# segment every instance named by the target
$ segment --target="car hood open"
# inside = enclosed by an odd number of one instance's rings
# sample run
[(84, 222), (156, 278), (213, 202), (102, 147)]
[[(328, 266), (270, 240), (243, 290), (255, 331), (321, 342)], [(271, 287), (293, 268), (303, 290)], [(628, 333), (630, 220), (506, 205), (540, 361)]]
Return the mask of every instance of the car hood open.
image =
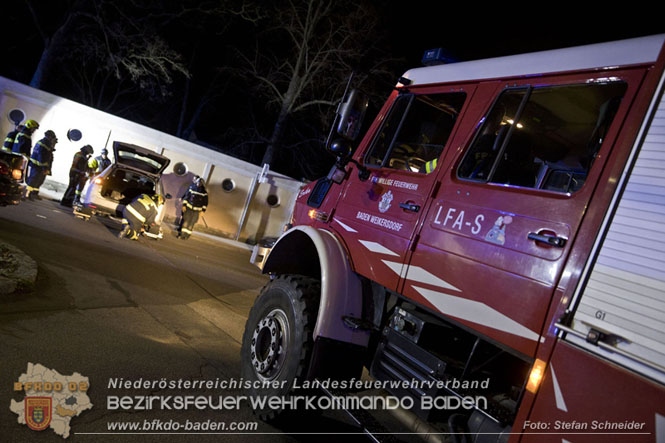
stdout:
[(170, 159), (153, 151), (136, 145), (115, 141), (113, 144), (114, 157), (117, 164), (140, 170), (149, 174), (157, 176), (161, 175), (166, 168), (170, 164)]

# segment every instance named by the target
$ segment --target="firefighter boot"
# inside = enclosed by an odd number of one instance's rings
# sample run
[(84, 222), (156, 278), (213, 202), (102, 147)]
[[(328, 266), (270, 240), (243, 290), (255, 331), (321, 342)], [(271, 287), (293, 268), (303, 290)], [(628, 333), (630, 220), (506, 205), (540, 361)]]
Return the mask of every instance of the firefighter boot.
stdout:
[(130, 230), (131, 230), (129, 226), (127, 225), (123, 225), (123, 227), (119, 233), (118, 236), (119, 239), (121, 239), (128, 236)]

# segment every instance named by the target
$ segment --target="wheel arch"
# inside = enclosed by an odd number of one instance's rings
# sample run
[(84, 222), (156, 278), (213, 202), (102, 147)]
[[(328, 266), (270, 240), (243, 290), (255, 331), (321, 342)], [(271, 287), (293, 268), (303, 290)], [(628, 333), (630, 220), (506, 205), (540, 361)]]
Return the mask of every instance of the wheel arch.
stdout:
[(315, 329), (313, 334), (315, 339), (323, 338), (366, 347), (369, 339), (369, 332), (351, 328), (344, 323), (343, 316), (362, 318), (363, 300), (362, 282), (359, 276), (352, 270), (345, 250), (339, 239), (331, 232), (307, 226), (297, 226), (285, 233), (273, 247), (263, 267), (263, 273), (290, 274), (299, 274), (321, 279), (321, 296)]

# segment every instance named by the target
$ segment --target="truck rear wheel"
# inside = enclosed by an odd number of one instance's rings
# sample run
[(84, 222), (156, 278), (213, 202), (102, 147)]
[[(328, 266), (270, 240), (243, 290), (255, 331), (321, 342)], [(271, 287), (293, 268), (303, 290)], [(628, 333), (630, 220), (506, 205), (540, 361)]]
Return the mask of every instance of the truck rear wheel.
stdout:
[[(314, 278), (292, 275), (285, 275), (277, 277), (265, 286), (256, 300), (250, 312), (243, 336), (241, 354), (241, 373), (244, 380), (252, 382), (253, 386), (247, 389), (248, 395), (259, 399), (288, 396), (291, 391), (295, 380), (306, 376), (310, 361), (313, 344), (312, 332), (316, 321), (320, 291), (320, 282)], [(283, 410), (270, 408), (266, 405), (254, 407), (255, 414), (264, 421), (270, 421), (282, 414)], [(261, 386), (258, 382), (269, 382), (269, 386)]]

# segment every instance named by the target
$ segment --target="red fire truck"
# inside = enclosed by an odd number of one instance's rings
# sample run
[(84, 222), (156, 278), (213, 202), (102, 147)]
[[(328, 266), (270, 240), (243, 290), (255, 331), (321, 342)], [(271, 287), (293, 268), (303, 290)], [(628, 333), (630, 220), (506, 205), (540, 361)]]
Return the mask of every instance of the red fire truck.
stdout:
[[(329, 148), (339, 159), (328, 176), (301, 189), (294, 211), (292, 228), (279, 237), (262, 268), (273, 277), (258, 297), (248, 319), (242, 343), (243, 378), (266, 382), (248, 389), (251, 396), (289, 395), (302, 380), (358, 379), (364, 366), (375, 381), (405, 381), (384, 386), (397, 398), (482, 397), (471, 409), (426, 407), (416, 400), (411, 412), (438, 432), (464, 433), (481, 442), (518, 441), (636, 441), (665, 442), (665, 101), (664, 97), (665, 34), (610, 43), (414, 69), (405, 73), (356, 149), (352, 151), (367, 101), (354, 91), (339, 109), (335, 128), (339, 138)], [(280, 409), (255, 408), (260, 418), (272, 419)]]

